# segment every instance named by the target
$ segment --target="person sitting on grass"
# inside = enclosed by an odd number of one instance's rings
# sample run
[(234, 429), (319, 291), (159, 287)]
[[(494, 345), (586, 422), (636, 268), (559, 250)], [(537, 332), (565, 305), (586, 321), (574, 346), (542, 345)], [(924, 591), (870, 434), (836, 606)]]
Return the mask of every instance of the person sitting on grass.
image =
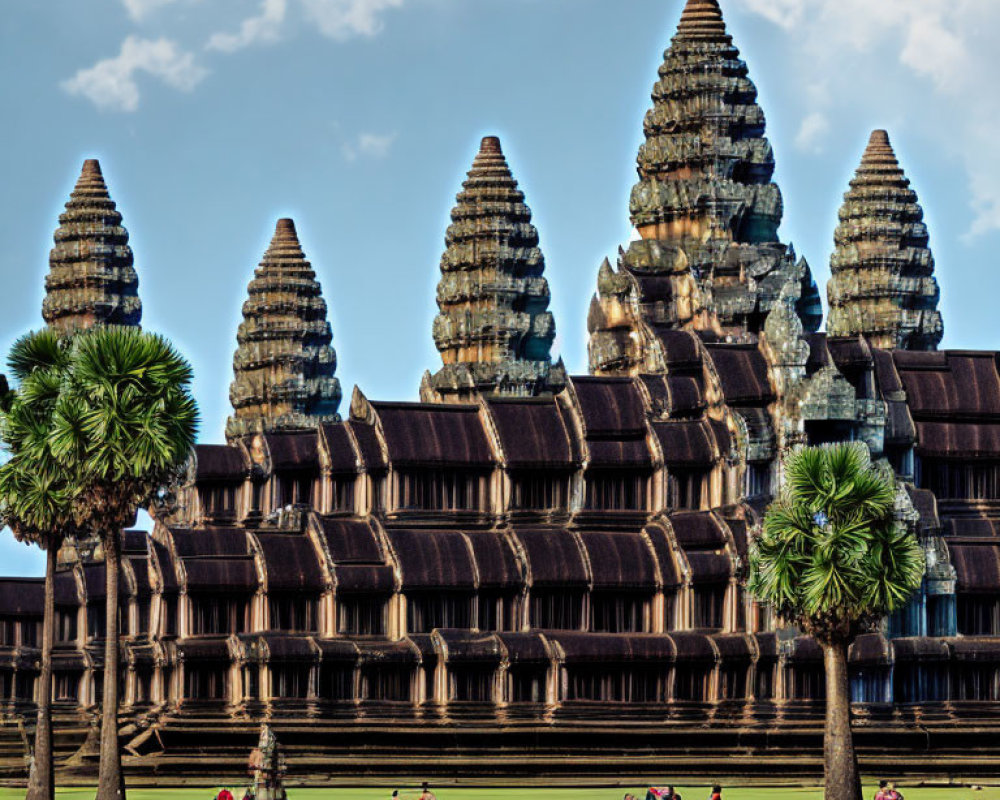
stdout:
[(713, 785), (712, 790), (709, 800), (722, 800), (722, 789), (721, 785)]
[(233, 794), (227, 787), (223, 787), (219, 792), (217, 796), (217, 800), (234, 800)]
[(883, 779), (879, 781), (878, 789), (874, 797), (874, 800), (888, 800), (888, 781)]
[(904, 800), (903, 795), (896, 788), (895, 781), (889, 781), (887, 789), (888, 789), (887, 800)]

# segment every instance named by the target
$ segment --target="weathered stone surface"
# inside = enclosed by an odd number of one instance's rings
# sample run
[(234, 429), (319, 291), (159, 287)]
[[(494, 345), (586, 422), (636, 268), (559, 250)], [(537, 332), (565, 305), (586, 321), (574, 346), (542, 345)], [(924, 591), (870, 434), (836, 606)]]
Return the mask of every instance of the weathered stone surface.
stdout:
[(280, 218), (273, 238), (248, 287), (249, 296), (243, 307), (243, 319), (237, 334), (238, 345), (233, 362), (235, 376), (229, 391), (234, 413), (227, 422), (227, 437), (234, 438), (251, 433), (308, 429), (325, 422), (337, 421), (341, 392), (339, 380), (335, 377), (336, 359), (326, 305), (314, 273), (301, 248), (293, 221)]
[(794, 278), (802, 283), (797, 311), (807, 331), (817, 330), (822, 319), (819, 295), (807, 264), (777, 239), (783, 211), (781, 192), (772, 181), (774, 157), (765, 133), (765, 117), (756, 102), (757, 91), (727, 31), (717, 0), (689, 0), (652, 92), (653, 106), (645, 118), (645, 141), (638, 154), (639, 181), (632, 190), (630, 216), (644, 242), (632, 244), (618, 269), (625, 273), (664, 272), (646, 242), (684, 251), (685, 268), (659, 281), (622, 281), (617, 293), (609, 292), (603, 280), (595, 302), (603, 307), (603, 317), (619, 319), (618, 334), (592, 317), (590, 354), (592, 371), (630, 371), (651, 360), (646, 354), (622, 351), (625, 343), (650, 338), (638, 331), (642, 324), (708, 331), (739, 341), (752, 341), (761, 331), (785, 284)]
[(50, 254), (50, 270), (45, 282), (46, 294), (42, 309), (43, 318), (50, 327), (66, 333), (100, 324), (139, 326), (142, 312), (138, 291), (138, 278), (133, 266), (133, 254), (128, 244), (128, 233), (122, 224), (122, 217), (110, 196), (97, 159), (87, 159), (54, 234), (55, 245)]
[(939, 288), (933, 275), (934, 259), (928, 244), (928, 233), (916, 195), (898, 162), (885, 130), (875, 130), (872, 135), (840, 212), (840, 223), (835, 234), (835, 250), (831, 258), (832, 277), (826, 286), (830, 308), (828, 330), (831, 336), (865, 335), (875, 347), (920, 350), (935, 350), (943, 335), (942, 319), (938, 310)]
[(550, 351), (556, 332), (553, 315), (547, 310), (550, 296), (536, 229), (531, 223), (531, 213), (505, 159), (498, 137), (485, 137), (456, 201), (446, 239), (437, 294), (440, 312), (434, 322), (433, 335), (444, 365), (437, 373), (425, 376), (421, 392), (425, 400), (461, 400), (483, 393), (516, 396), (534, 396), (553, 392), (566, 383), (562, 362), (552, 365)]

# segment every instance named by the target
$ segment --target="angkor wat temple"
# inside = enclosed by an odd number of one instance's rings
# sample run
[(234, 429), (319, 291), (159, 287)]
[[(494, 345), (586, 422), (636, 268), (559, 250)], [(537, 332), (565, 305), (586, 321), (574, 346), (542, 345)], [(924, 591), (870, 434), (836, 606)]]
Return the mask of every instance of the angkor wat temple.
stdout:
[[(827, 329), (811, 269), (777, 235), (783, 209), (762, 109), (715, 0), (688, 0), (654, 87), (629, 212), (638, 238), (596, 271), (597, 290), (588, 315), (590, 375), (571, 376), (549, 355), (555, 332), (538, 233), (497, 138), (484, 139), (454, 208), (444, 250), (433, 334), (443, 365), (423, 378), (419, 402), (378, 402), (355, 389), (344, 420), (327, 307), (291, 220), (281, 220), (249, 287), (237, 341), (226, 444), (197, 446), (184, 481), (155, 509), (153, 533), (124, 532), (121, 738), (131, 779), (173, 780), (241, 774), (262, 720), (269, 721), (286, 752), (291, 780), (354, 780), (363, 775), (433, 775), (485, 780), (723, 774), (805, 776), (820, 769), (824, 688), (820, 649), (781, 625), (743, 589), (748, 543), (778, 485), (781, 454), (802, 443), (861, 440), (902, 479), (897, 513), (919, 536), (927, 554), (927, 579), (907, 609), (857, 641), (850, 654), (858, 740), (863, 765), (916, 774), (1000, 775), (1000, 375), (997, 352), (937, 351), (942, 334), (933, 259), (920, 207), (884, 131), (875, 131), (847, 192), (835, 236)], [(96, 163), (88, 161), (56, 232), (43, 316), (53, 327), (138, 323), (141, 313), (128, 238)], [(61, 552), (54, 689), (59, 753), (66, 772), (92, 770), (93, 727), (101, 689), (105, 579), (100, 548), (81, 541)], [(22, 739), (29, 737), (43, 596), (38, 580), (0, 580), (1, 763), (11, 777), (22, 769)]]

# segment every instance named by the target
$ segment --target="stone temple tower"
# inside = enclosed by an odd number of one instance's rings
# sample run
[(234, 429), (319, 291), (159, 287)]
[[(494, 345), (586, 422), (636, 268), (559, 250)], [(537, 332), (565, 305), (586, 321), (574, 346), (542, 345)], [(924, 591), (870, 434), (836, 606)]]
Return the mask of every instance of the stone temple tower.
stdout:
[(943, 335), (942, 317), (937, 308), (940, 291), (933, 274), (935, 261), (928, 245), (928, 233), (916, 195), (899, 164), (885, 130), (875, 130), (872, 135), (839, 214), (840, 223), (835, 232), (835, 249), (831, 259), (831, 278), (826, 287), (830, 308), (827, 328), (829, 336), (865, 336), (873, 346), (890, 349), (935, 350)]
[(48, 326), (64, 334), (97, 325), (139, 326), (143, 310), (138, 294), (138, 278), (133, 266), (133, 253), (128, 244), (128, 233), (122, 224), (122, 217), (110, 195), (97, 159), (89, 159), (84, 162), (82, 171), (59, 219), (59, 225), (54, 234), (55, 245), (50, 254), (50, 269), (45, 282), (46, 294), (41, 313)]
[(234, 356), (234, 379), (229, 390), (234, 413), (228, 420), (226, 434), (231, 439), (258, 432), (292, 431), (313, 428), (322, 423), (339, 421), (340, 381), (335, 377), (336, 355), (331, 345), (332, 333), (327, 317), (327, 307), (311, 266), (304, 256), (292, 219), (279, 219), (271, 242), (248, 287), (249, 296), (243, 306), (243, 320), (237, 333), (238, 347)]
[(641, 238), (621, 254), (617, 272), (607, 262), (602, 266), (589, 320), (591, 369), (596, 372), (631, 372), (656, 369), (655, 358), (643, 341), (657, 329), (695, 329), (739, 341), (754, 341), (787, 284), (796, 282), (797, 310), (806, 331), (819, 329), (822, 304), (807, 264), (777, 238), (783, 211), (781, 192), (772, 179), (775, 166), (772, 148), (765, 136), (765, 118), (747, 68), (728, 32), (717, 0), (688, 0), (660, 70), (644, 125), (645, 141), (637, 155), (639, 181), (632, 190), (629, 215)]
[(434, 374), (425, 373), (420, 392), (425, 402), (462, 402), (483, 394), (529, 397), (550, 393), (564, 386), (566, 378), (562, 362), (552, 364), (550, 350), (556, 333), (553, 315), (547, 310), (550, 298), (548, 283), (543, 276), (544, 262), (530, 211), (503, 154), (498, 137), (485, 137), (451, 214), (452, 223), (447, 232), (437, 296), (439, 311), (432, 332), (444, 366)]

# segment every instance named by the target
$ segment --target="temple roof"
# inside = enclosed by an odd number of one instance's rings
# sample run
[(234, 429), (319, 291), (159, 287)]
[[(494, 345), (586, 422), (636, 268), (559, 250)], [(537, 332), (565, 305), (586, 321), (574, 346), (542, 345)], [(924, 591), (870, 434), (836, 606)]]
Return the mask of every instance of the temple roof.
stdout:
[(886, 131), (877, 129), (872, 134), (840, 211), (840, 222), (835, 233), (835, 250), (831, 257), (831, 278), (826, 287), (830, 306), (828, 329), (831, 336), (864, 335), (877, 347), (922, 350), (935, 350), (943, 335), (941, 316), (937, 308), (939, 289), (933, 274), (934, 260), (928, 245), (928, 233), (916, 195), (898, 162)]
[(133, 266), (133, 255), (128, 243), (128, 233), (122, 225), (122, 216), (111, 199), (97, 159), (87, 159), (59, 221), (59, 226), (54, 234), (55, 245), (50, 254), (50, 271), (46, 278), (46, 294), (41, 311), (45, 322), (56, 330), (68, 332), (101, 324), (137, 326), (141, 320), (142, 310), (138, 292), (138, 279)]
[(304, 256), (292, 219), (279, 219), (271, 242), (248, 288), (249, 296), (243, 307), (243, 319), (237, 334), (238, 345), (233, 362), (235, 376), (229, 392), (234, 411), (227, 424), (227, 436), (232, 438), (263, 431), (272, 432), (308, 429), (340, 418), (337, 412), (341, 397), (340, 383), (335, 376), (336, 354), (331, 346), (332, 334), (327, 318), (327, 307), (311, 266)]
[(531, 213), (504, 157), (498, 137), (485, 137), (452, 212), (441, 267), (442, 276), (436, 293), (440, 311), (434, 323), (434, 340), (445, 364), (436, 374), (425, 376), (422, 394), (428, 400), (468, 399), (478, 393), (525, 397), (549, 393), (566, 381), (561, 363), (552, 366), (550, 352), (556, 327), (548, 306), (550, 296), (536, 229), (531, 223)]

